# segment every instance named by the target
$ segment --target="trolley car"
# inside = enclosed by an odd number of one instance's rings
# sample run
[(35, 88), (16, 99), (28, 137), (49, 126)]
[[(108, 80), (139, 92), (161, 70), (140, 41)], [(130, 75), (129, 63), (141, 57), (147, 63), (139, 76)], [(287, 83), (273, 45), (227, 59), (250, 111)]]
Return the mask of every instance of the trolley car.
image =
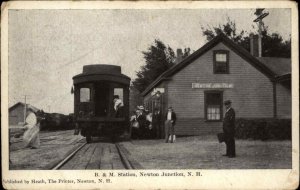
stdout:
[[(127, 76), (121, 73), (121, 67), (113, 65), (85, 65), (82, 73), (73, 77), (74, 93), (74, 117), (77, 127), (81, 130), (81, 135), (85, 136), (88, 143), (92, 141), (92, 136), (119, 136), (123, 133), (128, 130), (129, 116), (129, 90), (130, 78)], [(114, 98), (117, 94), (123, 102), (123, 110), (121, 115), (116, 116), (116, 111), (114, 103)]]

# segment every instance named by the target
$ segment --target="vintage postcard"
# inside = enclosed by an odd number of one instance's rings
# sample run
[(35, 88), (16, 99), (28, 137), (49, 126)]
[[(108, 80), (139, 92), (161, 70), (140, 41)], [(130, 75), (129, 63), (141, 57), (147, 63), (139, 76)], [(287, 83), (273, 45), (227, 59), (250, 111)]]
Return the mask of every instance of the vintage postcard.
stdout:
[(296, 3), (291, 1), (133, 1), (31, 1), (11, 1), (1, 5), (1, 128), (2, 186), (6, 189), (296, 189), (299, 184), (299, 70), (298, 8)]

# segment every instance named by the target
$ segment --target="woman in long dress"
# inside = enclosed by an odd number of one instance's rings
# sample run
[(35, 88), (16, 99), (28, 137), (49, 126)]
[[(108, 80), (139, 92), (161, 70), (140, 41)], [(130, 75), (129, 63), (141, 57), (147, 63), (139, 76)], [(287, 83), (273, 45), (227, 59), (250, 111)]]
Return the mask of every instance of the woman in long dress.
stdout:
[(26, 130), (23, 136), (23, 139), (26, 144), (26, 147), (29, 147), (33, 149), (36, 149), (40, 147), (40, 141), (39, 134), (40, 128), (39, 124), (37, 120), (37, 117), (34, 111), (29, 107), (27, 110), (27, 116), (25, 121), (25, 125), (24, 127)]

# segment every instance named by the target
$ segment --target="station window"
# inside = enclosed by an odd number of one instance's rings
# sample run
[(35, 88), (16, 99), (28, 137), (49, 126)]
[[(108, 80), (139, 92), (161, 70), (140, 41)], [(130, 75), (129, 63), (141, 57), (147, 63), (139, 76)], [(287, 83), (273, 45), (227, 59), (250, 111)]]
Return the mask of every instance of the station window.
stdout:
[(214, 51), (214, 73), (217, 74), (225, 74), (229, 73), (229, 52), (225, 50), (216, 50), (218, 51)]
[(222, 92), (206, 92), (205, 95), (205, 117), (207, 121), (220, 121), (222, 118)]
[(81, 88), (80, 91), (80, 102), (90, 102), (91, 98), (91, 96), (90, 89), (88, 88)]

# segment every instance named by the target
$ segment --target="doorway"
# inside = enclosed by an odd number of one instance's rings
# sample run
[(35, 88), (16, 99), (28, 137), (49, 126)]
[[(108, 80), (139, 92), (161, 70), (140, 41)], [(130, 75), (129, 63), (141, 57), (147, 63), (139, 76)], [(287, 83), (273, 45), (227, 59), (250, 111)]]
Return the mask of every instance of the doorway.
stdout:
[(105, 83), (97, 83), (95, 87), (95, 115), (98, 117), (105, 117), (108, 115), (109, 111), (109, 85)]

